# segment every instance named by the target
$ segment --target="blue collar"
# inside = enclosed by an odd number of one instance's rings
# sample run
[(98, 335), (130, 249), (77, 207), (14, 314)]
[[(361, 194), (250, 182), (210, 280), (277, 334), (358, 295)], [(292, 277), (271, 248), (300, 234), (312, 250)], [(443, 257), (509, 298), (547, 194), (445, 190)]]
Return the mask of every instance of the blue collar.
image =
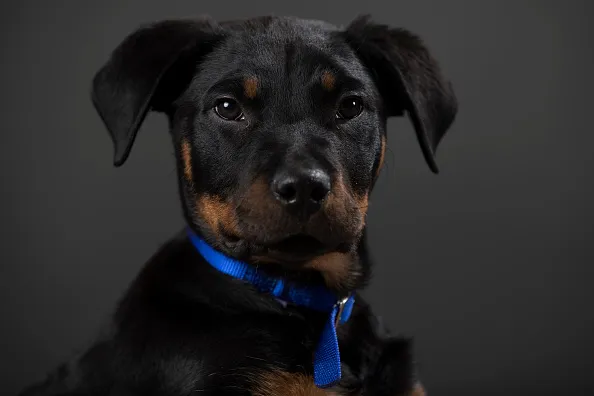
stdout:
[(271, 277), (260, 272), (254, 267), (229, 257), (214, 249), (192, 231), (188, 229), (189, 239), (198, 251), (210, 265), (219, 271), (230, 276), (243, 280), (251, 284), (261, 292), (270, 294), (280, 300), (317, 311), (329, 314), (316, 349), (313, 360), (315, 385), (321, 388), (325, 388), (335, 385), (341, 378), (341, 363), (336, 329), (337, 325), (345, 323), (350, 317), (354, 303), (354, 295), (341, 300), (326, 288), (301, 286), (286, 283), (284, 279)]

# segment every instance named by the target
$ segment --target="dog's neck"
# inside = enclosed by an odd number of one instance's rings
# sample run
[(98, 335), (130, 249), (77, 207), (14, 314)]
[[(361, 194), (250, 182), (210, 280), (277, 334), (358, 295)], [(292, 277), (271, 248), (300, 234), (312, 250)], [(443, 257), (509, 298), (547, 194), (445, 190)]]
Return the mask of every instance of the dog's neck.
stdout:
[(222, 273), (250, 284), (258, 291), (269, 295), (284, 303), (288, 303), (325, 314), (327, 317), (314, 353), (314, 381), (316, 385), (323, 388), (336, 384), (341, 378), (341, 362), (336, 328), (340, 324), (346, 323), (350, 317), (355, 301), (355, 293), (339, 295), (325, 286), (305, 285), (298, 285), (279, 277), (271, 277), (249, 264), (232, 258), (216, 250), (194, 232), (188, 228), (188, 236), (192, 244), (208, 264)]

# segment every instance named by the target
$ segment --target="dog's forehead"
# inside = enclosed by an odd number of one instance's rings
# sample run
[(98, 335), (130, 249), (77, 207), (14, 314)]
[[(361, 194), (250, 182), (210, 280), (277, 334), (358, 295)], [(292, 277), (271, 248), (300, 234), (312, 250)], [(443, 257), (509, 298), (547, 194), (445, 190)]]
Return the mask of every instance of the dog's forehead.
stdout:
[(323, 40), (331, 34), (340, 30), (338, 27), (327, 22), (319, 20), (304, 19), (293, 17), (259, 17), (240, 21), (223, 22), (222, 25), (226, 31), (243, 36), (247, 36), (258, 35), (272, 37), (279, 39), (300, 37), (312, 40), (320, 39)]
[[(365, 83), (371, 83), (365, 68), (353, 50), (341, 36), (338, 28), (324, 22), (284, 18), (286, 19), (274, 19), (267, 23), (244, 22), (240, 25), (233, 25), (224, 43), (214, 51), (209, 61), (205, 62), (204, 68), (215, 72), (221, 78), (240, 75), (273, 76), (284, 78), (296, 77), (304, 83), (318, 73), (329, 70), (339, 75), (361, 80)], [(209, 74), (211, 81), (214, 76)]]

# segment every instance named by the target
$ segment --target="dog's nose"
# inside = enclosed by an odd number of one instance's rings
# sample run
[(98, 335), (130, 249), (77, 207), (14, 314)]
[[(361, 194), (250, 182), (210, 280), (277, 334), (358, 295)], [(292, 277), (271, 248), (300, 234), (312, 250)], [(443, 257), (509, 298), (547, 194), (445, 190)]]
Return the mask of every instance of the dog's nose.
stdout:
[(330, 176), (325, 172), (319, 169), (306, 169), (294, 172), (282, 171), (274, 177), (271, 187), (273, 193), (277, 200), (286, 206), (298, 211), (308, 214), (312, 214), (319, 209), (331, 190), (331, 183)]

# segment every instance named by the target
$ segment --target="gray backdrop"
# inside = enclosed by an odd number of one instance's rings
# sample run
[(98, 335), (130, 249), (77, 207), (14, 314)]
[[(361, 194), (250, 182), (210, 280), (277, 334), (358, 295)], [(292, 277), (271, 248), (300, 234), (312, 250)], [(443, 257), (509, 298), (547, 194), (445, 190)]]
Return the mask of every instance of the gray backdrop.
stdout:
[(10, 395), (91, 340), (125, 288), (156, 248), (182, 226), (176, 186), (173, 157), (164, 118), (151, 114), (141, 131), (129, 162), (121, 169), (111, 168), (112, 147), (106, 131), (92, 108), (88, 94), (91, 77), (123, 37), (142, 22), (207, 13), (219, 19), (272, 13), (312, 17), (346, 25), (357, 14), (370, 12), (378, 21), (406, 27), (423, 36), (453, 82), (460, 101), (459, 118), (439, 149), (438, 162), (443, 172), (436, 177), (426, 168), (408, 120), (391, 121), (387, 167), (374, 194), (369, 219), (371, 243), (377, 262), (375, 277), (367, 295), (392, 329), (415, 336), (423, 377), (432, 395), (594, 395), (593, 374), (594, 339), (593, 236), (592, 182), (594, 129), (591, 123), (594, 61), (592, 16), (593, 3), (585, 1), (333, 1), (212, 1), (31, 1), (0, 5), (2, 57), (1, 66), (0, 146), (2, 181), (0, 276), (1, 335), (0, 340), (0, 393)]

